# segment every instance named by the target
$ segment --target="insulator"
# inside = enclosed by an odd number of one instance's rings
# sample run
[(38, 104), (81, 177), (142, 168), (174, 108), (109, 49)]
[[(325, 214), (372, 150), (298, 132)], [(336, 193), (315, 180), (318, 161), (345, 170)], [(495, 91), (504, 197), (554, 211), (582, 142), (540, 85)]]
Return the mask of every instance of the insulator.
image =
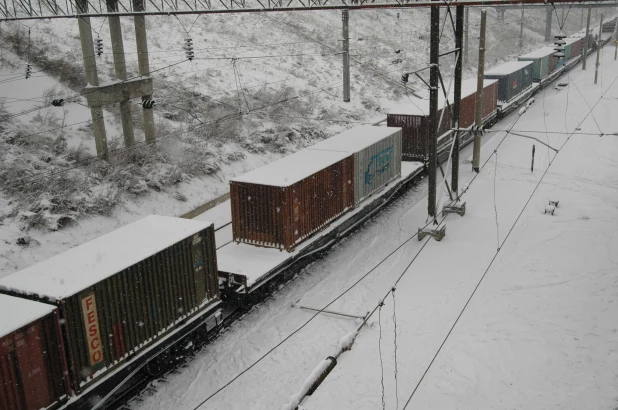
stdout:
[(153, 100), (144, 100), (142, 103), (143, 108), (146, 109), (152, 109), (155, 104), (156, 106), (156, 102)]
[(184, 41), (185, 45), (184, 46), (185, 53), (188, 60), (193, 60), (194, 58), (193, 42), (192, 38), (185, 38)]
[(29, 63), (27, 63), (26, 66), (26, 71), (25, 78), (27, 79), (31, 77), (32, 67), (33, 66)]
[(54, 106), (59, 107), (64, 105), (64, 100), (62, 99), (56, 99), (52, 100), (52, 106)]
[(404, 83), (408, 83), (409, 79), (409, 75), (408, 73), (401, 75), (401, 81)]
[(99, 56), (103, 53), (103, 40), (100, 38), (96, 38), (95, 41), (95, 51), (98, 57)]

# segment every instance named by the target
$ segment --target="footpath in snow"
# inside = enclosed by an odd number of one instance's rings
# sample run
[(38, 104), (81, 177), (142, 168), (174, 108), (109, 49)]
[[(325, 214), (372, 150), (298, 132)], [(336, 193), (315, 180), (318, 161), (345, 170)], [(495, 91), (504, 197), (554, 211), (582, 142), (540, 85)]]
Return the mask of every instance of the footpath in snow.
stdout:
[[(374, 409), (382, 407), (381, 362), (384, 368), (385, 404), (387, 409), (402, 408), (485, 272), (485, 278), (407, 408), (423, 409), (474, 408), (614, 408), (617, 403), (615, 357), (618, 280), (613, 260), (618, 246), (612, 235), (617, 226), (618, 180), (615, 160), (618, 141), (612, 133), (617, 132), (618, 62), (613, 62), (613, 50), (605, 48), (599, 84), (594, 86), (593, 54), (586, 73), (578, 66), (559, 82), (569, 81), (570, 85), (560, 91), (550, 88), (536, 95), (536, 102), (512, 129), (536, 137), (558, 148), (567, 142), (557, 155), (536, 141), (496, 132), (483, 146), (483, 163), (499, 145), (497, 157), (492, 156), (466, 192), (467, 214), (447, 216), (447, 235), (441, 243), (430, 240), (404, 275), (395, 293), (361, 331), (351, 350), (340, 356), (336, 367), (317, 391), (302, 404), (305, 409)], [(335, 353), (339, 340), (357, 327), (357, 321), (323, 313), (270, 353), (271, 349), (304, 324), (314, 313), (292, 307), (292, 303), (319, 308), (328, 304), (403, 243), (403, 247), (328, 308), (359, 316), (374, 308), (426, 242), (410, 239), (426, 221), (426, 184), (421, 184), (395, 203), (268, 300), (197, 355), (182, 372), (154, 385), (156, 391), (142, 397), (141, 409), (278, 409), (301, 389), (306, 378), (328, 356)], [(395, 384), (393, 307), (396, 303), (398, 388)], [(473, 178), (469, 162), (461, 163), (461, 187)], [(542, 214), (550, 198), (561, 201), (554, 216)], [(504, 130), (516, 118), (516, 113), (493, 127)], [(535, 171), (530, 171), (532, 144), (536, 145)], [(564, 132), (579, 129), (568, 141)], [(499, 245), (502, 249), (487, 271)]]

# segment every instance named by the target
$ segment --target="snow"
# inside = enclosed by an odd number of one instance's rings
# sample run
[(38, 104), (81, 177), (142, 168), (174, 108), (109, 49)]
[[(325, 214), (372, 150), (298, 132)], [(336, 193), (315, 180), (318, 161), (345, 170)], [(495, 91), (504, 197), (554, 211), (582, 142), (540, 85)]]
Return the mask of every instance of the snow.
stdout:
[(281, 187), (286, 187), (294, 184), (350, 156), (350, 154), (345, 152), (325, 151), (319, 151), (304, 149), (254, 170), (244, 175), (236, 177), (230, 179), (229, 181)]
[(359, 126), (346, 131), (342, 133), (326, 139), (307, 148), (313, 150), (320, 150), (345, 152), (350, 154), (359, 152), (372, 145), (396, 133), (401, 131), (401, 128), (393, 127)]
[(485, 71), (485, 75), (495, 75), (499, 76), (508, 75), (521, 69), (528, 66), (530, 66), (534, 63), (530, 61), (512, 61), (502, 65), (489, 70)]
[(151, 215), (37, 264), (16, 273), (0, 279), (0, 288), (20, 293), (38, 295), (53, 300), (60, 300), (73, 295), (196, 233), (201, 231), (212, 225), (210, 222), (189, 220), (178, 218)]
[[(511, 233), (479, 289), (433, 365), (408, 408), (429, 409), (514, 408), (553, 409), (612, 408), (616, 407), (615, 364), (618, 286), (616, 276), (618, 179), (618, 140), (612, 136), (574, 135), (557, 156), (543, 146), (536, 149), (535, 171), (530, 173), (531, 140), (509, 135), (491, 159), (471, 184), (470, 147), (461, 152), (460, 186), (469, 185), (466, 216), (448, 215), (446, 237), (440, 242), (430, 241), (396, 288), (398, 395), (401, 409), (497, 250), (494, 187), (495, 176), (499, 234), (502, 241), (532, 194), (532, 199)], [(301, 275), (239, 321), (187, 364), (182, 373), (155, 384), (156, 392), (142, 399), (139, 409), (193, 408), (305, 323), (314, 313), (290, 307), (292, 302), (320, 309), (326, 305), (402, 244), (402, 248), (328, 309), (356, 314), (375, 307), (423, 244), (414, 239), (404, 244), (426, 221), (426, 184), (421, 182), (323, 258), (307, 268)], [(289, 395), (299, 391), (316, 365), (336, 349), (340, 339), (357, 328), (355, 321), (331, 315), (318, 315), (314, 320), (198, 409), (277, 409), (289, 401)], [(563, 134), (544, 134), (545, 125), (550, 132), (573, 131), (599, 133), (592, 115), (579, 124), (604, 91), (611, 88), (594, 110), (595, 119), (606, 135), (618, 129), (616, 69), (612, 49), (605, 49), (598, 86), (593, 85), (594, 70), (582, 72), (578, 66), (568, 74), (569, 86), (559, 92), (550, 87), (540, 93), (513, 130), (541, 130), (539, 137), (558, 147), (567, 139)], [(381, 409), (380, 367), (378, 314), (360, 332), (352, 350), (341, 355), (338, 364), (314, 394), (303, 401), (303, 409)], [(381, 312), (382, 355), (387, 409), (395, 408), (393, 298), (388, 297)], [(486, 161), (506, 134), (485, 133), (481, 160)], [(554, 217), (542, 214), (550, 199), (561, 201)], [(504, 130), (518, 116), (516, 112), (493, 127)], [(532, 193), (549, 163), (556, 158), (536, 192)]]
[(544, 47), (529, 53), (521, 55), (519, 58), (528, 59), (528, 58), (533, 59), (535, 59), (553, 55), (556, 51), (553, 47)]
[[(366, 206), (376, 201), (382, 201), (382, 195), (377, 194), (369, 197), (352, 210), (335, 221), (327, 228), (300, 244), (291, 252), (286, 252), (273, 248), (260, 247), (242, 243), (229, 243), (221, 247), (217, 239), (217, 261), (219, 271), (242, 275), (247, 278), (247, 285), (251, 286), (267, 274), (273, 271), (288, 259), (297, 255), (305, 248), (318, 238), (331, 231), (359, 212)], [(385, 186), (394, 186), (422, 168), (422, 163), (412, 162), (402, 162), (402, 176), (390, 182)], [(229, 236), (231, 241), (231, 226), (228, 226)], [(231, 210), (228, 206), (227, 211), (231, 214)], [(207, 210), (205, 217), (209, 217)]]
[(11, 296), (0, 294), (0, 310), (3, 314), (0, 324), (0, 338), (1, 338), (21, 328), (27, 326), (33, 322), (49, 314), (55, 310), (54, 306)]

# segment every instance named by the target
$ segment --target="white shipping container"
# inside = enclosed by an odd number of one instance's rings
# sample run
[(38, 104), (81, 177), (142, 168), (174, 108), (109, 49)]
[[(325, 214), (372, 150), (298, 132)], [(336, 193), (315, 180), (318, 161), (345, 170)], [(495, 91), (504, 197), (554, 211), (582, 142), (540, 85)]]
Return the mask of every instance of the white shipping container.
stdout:
[(374, 193), (378, 191), (391, 181), (401, 176), (402, 137), (401, 128), (393, 127), (359, 126), (327, 139), (308, 148), (312, 150), (333, 151), (344, 152), (354, 155), (354, 202), (355, 206)]

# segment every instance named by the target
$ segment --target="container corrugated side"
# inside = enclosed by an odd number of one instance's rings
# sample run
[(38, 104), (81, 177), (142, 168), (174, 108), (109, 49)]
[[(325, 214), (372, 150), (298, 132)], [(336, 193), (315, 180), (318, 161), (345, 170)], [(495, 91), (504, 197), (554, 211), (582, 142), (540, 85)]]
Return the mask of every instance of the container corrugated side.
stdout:
[(177, 324), (219, 300), (219, 296), (214, 229), (212, 225), (207, 228), (175, 244), (74, 295), (59, 302), (61, 313), (65, 322), (64, 330), (71, 373), (73, 389), (79, 392), (87, 384), (141, 350), (151, 345), (156, 339), (172, 329)]
[(355, 170), (354, 183), (354, 189), (355, 205), (359, 203), (380, 189), (391, 181), (401, 176), (401, 130), (397, 130), (396, 132), (374, 144), (354, 154), (354, 166)]
[(233, 240), (258, 246), (278, 248), (290, 252), (300, 243), (342, 215), (354, 206), (354, 155), (350, 156), (327, 167), (304, 179), (289, 186), (282, 187), (234, 181), (230, 182)]
[(541, 57), (530, 57), (520, 56), (517, 61), (530, 61), (533, 63), (532, 66), (533, 79), (536, 81), (540, 81), (543, 78), (542, 73), (543, 58)]
[[(36, 410), (49, 407), (66, 399), (69, 389), (62, 339), (60, 335), (58, 310), (53, 312), (11, 333), (0, 338), (0, 409), (15, 409)], [(21, 312), (2, 312), (6, 314), (19, 315)]]
[(497, 81), (484, 87), (482, 99), (482, 115), (483, 121), (489, 117), (494, 114), (497, 110), (498, 90), (499, 82)]

